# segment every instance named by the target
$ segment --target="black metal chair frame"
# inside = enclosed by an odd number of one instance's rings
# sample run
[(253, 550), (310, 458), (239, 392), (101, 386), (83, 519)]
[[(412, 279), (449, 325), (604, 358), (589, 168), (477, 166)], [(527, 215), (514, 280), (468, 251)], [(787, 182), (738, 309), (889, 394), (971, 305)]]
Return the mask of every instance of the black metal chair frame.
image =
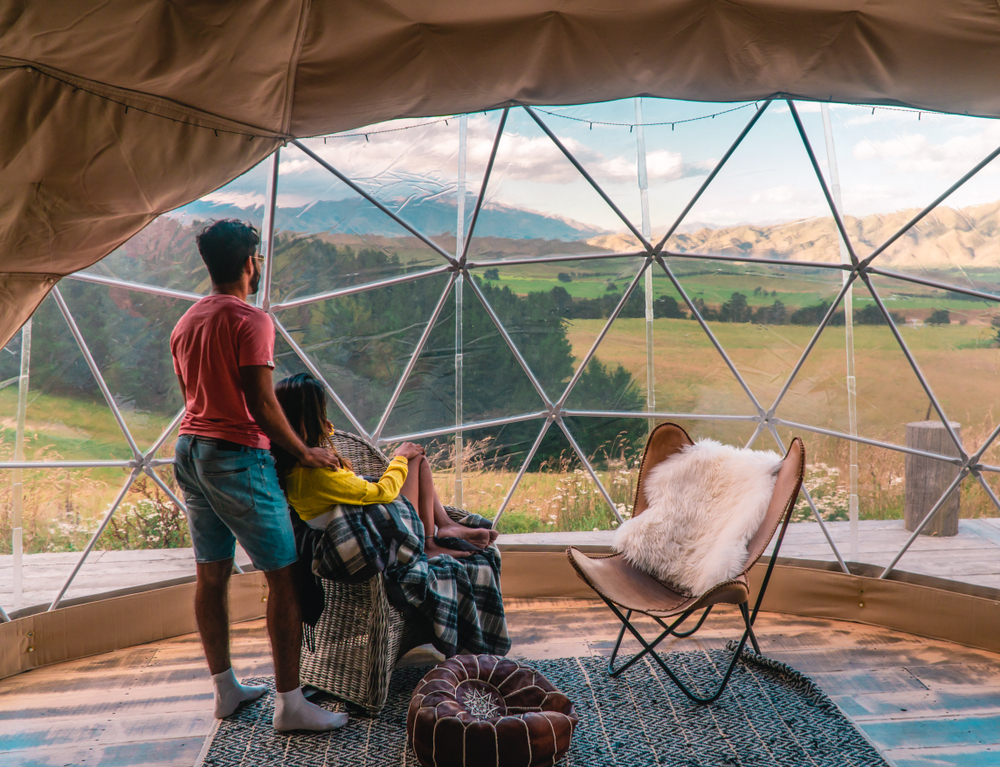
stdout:
[[(718, 690), (709, 697), (700, 697), (690, 690), (673, 672), (655, 649), (667, 637), (685, 638), (691, 636), (699, 630), (709, 615), (714, 605), (707, 606), (694, 628), (684, 632), (677, 632), (678, 628), (700, 608), (692, 608), (683, 613), (669, 626), (660, 617), (648, 615), (664, 629), (652, 642), (648, 642), (631, 622), (634, 611), (629, 609), (624, 616), (618, 606), (601, 594), (602, 599), (623, 624), (608, 663), (608, 671), (611, 677), (617, 677), (641, 658), (649, 654), (688, 698), (697, 703), (704, 704), (712, 703), (722, 695), (748, 640), (757, 654), (762, 656), (753, 628), (777, 559), (778, 553), (791, 517), (794, 503), (790, 503), (787, 510), (752, 612), (748, 609), (748, 600), (738, 605), (746, 627)], [(614, 666), (626, 629), (634, 636), (643, 649), (617, 668)]]

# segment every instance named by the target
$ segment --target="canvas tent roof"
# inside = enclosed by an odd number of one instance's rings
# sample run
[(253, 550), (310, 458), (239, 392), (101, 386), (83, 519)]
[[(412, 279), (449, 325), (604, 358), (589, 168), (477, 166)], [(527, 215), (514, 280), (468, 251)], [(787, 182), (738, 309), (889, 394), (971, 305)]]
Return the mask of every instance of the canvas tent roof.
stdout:
[(922, 109), (1000, 117), (1000, 6), (983, 0), (604, 0), (549, 2), (542, 0), (345, 0), (323, 3), (252, 0), (197, 4), (144, 0), (94, 0), (72, 3), (41, 0), (32, 3), (0, 2), (0, 343), (6, 342), (40, 302), (57, 278), (95, 263), (161, 213), (198, 198), (252, 167), (287, 139), (349, 129), (392, 118), (460, 113), (511, 103), (542, 104), (585, 103), (640, 95), (711, 101), (762, 99), (776, 94), (838, 102), (906, 105)]

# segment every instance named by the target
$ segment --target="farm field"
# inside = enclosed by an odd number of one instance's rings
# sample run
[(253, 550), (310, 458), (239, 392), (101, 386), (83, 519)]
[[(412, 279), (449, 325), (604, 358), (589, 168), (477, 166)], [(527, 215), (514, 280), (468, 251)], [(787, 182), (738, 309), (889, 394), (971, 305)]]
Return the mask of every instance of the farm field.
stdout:
[[(907, 321), (898, 329), (949, 417), (960, 423), (966, 449), (977, 449), (1000, 419), (1000, 354), (992, 321), (999, 312), (988, 303), (880, 277), (875, 283), (888, 308)], [(753, 416), (755, 408), (697, 321), (660, 317), (653, 322), (655, 398), (657, 412)], [(937, 418), (888, 325), (855, 325), (854, 336), (859, 436), (902, 445), (906, 423)], [(25, 472), (25, 517), (35, 551), (81, 548), (125, 476), (120, 468)], [(40, 460), (126, 460), (132, 455), (111, 414), (101, 401), (50, 394), (45, 381), (33, 379), (27, 416), (26, 458)], [(833, 300), (841, 286), (839, 272), (810, 269), (796, 271), (675, 259), (672, 263), (687, 295), (716, 310), (740, 292), (752, 308), (779, 301), (790, 310)], [(526, 474), (499, 528), (505, 532), (608, 528), (614, 518), (582, 469), (566, 462), (553, 470)], [(708, 320), (708, 324), (762, 407), (769, 410), (813, 335), (813, 326)], [(841, 325), (827, 327), (776, 411), (777, 418), (848, 434), (845, 332)], [(521, 266), (491, 273), (488, 280), (522, 296), (560, 286), (576, 299), (592, 299), (623, 290), (635, 275), (635, 263), (622, 259)], [(861, 518), (899, 518), (902, 513), (903, 455), (877, 447), (859, 447)], [(838, 520), (846, 516), (847, 443), (802, 431), (810, 461), (810, 489), (825, 516)], [(623, 317), (616, 320), (595, 355), (605, 366), (624, 366), (644, 396), (646, 383), (646, 326), (643, 318)], [(135, 508), (131, 527), (109, 537), (108, 546), (169, 545), (155, 530), (180, 519), (147, 483), (125, 499)], [(471, 466), (465, 472), (465, 506), (491, 517), (502, 502), (519, 466), (512, 460), (502, 470)], [(636, 475), (632, 455), (612, 465), (600, 461), (598, 471), (619, 509), (627, 513)], [(743, 445), (754, 432), (750, 423), (679, 419), (694, 437), (708, 436)], [(167, 414), (138, 411), (123, 403), (124, 417), (142, 449), (153, 443), (171, 418)], [(12, 459), (18, 387), (0, 388), (0, 452), (6, 461)], [(577, 366), (607, 322), (603, 319), (567, 319), (567, 335)], [(962, 489), (963, 516), (996, 516), (995, 509), (978, 486), (967, 480)], [(10, 550), (10, 472), (0, 474), (0, 551)], [(962, 280), (980, 289), (996, 289), (997, 275), (969, 270), (963, 275), (932, 275), (940, 279)], [(447, 503), (454, 494), (454, 481), (447, 461), (440, 460), (436, 482)], [(661, 270), (654, 270), (654, 296), (669, 295), (684, 303)], [(951, 324), (930, 325), (923, 322), (933, 310), (949, 310)], [(873, 302), (862, 285), (855, 290), (855, 313)], [(1000, 445), (988, 450), (984, 462), (1000, 467)], [(774, 449), (774, 441), (765, 435), (755, 446)], [(796, 431), (779, 427), (784, 442)], [(160, 453), (171, 455), (173, 437)]]
[[(1000, 390), (1000, 349), (989, 346), (986, 327), (970, 325), (901, 327), (899, 331), (945, 410), (954, 419), (975, 430), (981, 422), (995, 425), (994, 412)], [(756, 410), (699, 324), (693, 320), (655, 319), (653, 327), (656, 410), (663, 412), (750, 415)], [(904, 423), (925, 419), (929, 401), (888, 326), (858, 326), (853, 329), (858, 400), (859, 435), (889, 442), (902, 440)], [(815, 332), (813, 327), (787, 325), (770, 327), (748, 323), (709, 323), (710, 328), (764, 409), (769, 409)], [(848, 431), (845, 334), (843, 326), (826, 328), (776, 412), (779, 418), (837, 431)], [(605, 364), (623, 364), (645, 392), (646, 362), (645, 320), (621, 318), (614, 323), (595, 355)], [(580, 361), (606, 322), (602, 320), (573, 320), (568, 331), (576, 359)]]
[[(734, 264), (728, 262), (674, 258), (670, 260), (671, 268), (690, 297), (717, 306), (731, 299), (733, 292), (742, 292), (753, 307), (770, 305), (776, 299), (793, 308), (834, 300), (842, 284), (840, 271), (805, 267), (786, 268), (752, 264)], [(611, 289), (622, 293), (635, 276), (639, 263), (637, 259), (621, 258), (518, 265), (513, 267), (495, 266), (496, 274), (487, 279), (520, 295), (549, 290), (556, 285), (563, 288), (574, 298), (599, 298)], [(889, 310), (924, 314), (936, 308), (958, 313), (953, 322), (995, 311), (987, 302), (963, 295), (875, 275), (873, 281)], [(993, 270), (967, 269), (960, 272), (927, 272), (920, 269), (918, 276), (989, 292), (1000, 293), (1000, 276)], [(668, 277), (658, 266), (653, 266), (653, 295), (677, 295)], [(858, 281), (853, 292), (856, 309), (875, 302), (864, 286)], [(481, 277), (491, 270), (485, 266), (474, 271)]]

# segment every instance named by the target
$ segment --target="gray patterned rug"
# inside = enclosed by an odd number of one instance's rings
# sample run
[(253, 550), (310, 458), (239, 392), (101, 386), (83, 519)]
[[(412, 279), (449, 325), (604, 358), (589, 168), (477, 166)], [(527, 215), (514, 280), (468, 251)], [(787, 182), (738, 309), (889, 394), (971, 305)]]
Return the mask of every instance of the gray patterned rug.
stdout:
[[(676, 767), (774, 766), (803, 767), (886, 767), (886, 762), (836, 706), (807, 677), (782, 664), (748, 655), (737, 667), (725, 693), (717, 703), (705, 706), (690, 703), (649, 661), (639, 663), (616, 680), (607, 676), (605, 659), (593, 657), (556, 659), (529, 662), (572, 699), (580, 718), (569, 753), (557, 764), (586, 766), (601, 765)], [(388, 702), (377, 719), (352, 712), (352, 721), (342, 729), (328, 734), (278, 734), (271, 727), (273, 695), (266, 695), (222, 722), (206, 744), (198, 767), (324, 767), (332, 765), (378, 767), (417, 766), (416, 757), (406, 746), (406, 714), (410, 693), (429, 667), (399, 668), (393, 675)], [(670, 661), (676, 671), (696, 687), (707, 690), (726, 666), (727, 653), (713, 651), (671, 654)], [(344, 710), (342, 705), (328, 698), (314, 697), (324, 708)], [(273, 683), (270, 677), (255, 682)]]

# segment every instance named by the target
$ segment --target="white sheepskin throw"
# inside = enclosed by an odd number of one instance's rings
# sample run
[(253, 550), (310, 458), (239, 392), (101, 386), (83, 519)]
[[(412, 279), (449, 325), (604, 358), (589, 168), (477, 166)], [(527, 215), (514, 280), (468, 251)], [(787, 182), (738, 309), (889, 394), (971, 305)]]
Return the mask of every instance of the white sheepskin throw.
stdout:
[(642, 484), (648, 507), (638, 516), (623, 523), (616, 533), (613, 545), (633, 566), (692, 595), (700, 595), (718, 583), (735, 577), (743, 570), (748, 556), (747, 545), (761, 524), (767, 511), (782, 458), (772, 451), (755, 451), (728, 446), (711, 439), (703, 439), (671, 456), (649, 471)]

